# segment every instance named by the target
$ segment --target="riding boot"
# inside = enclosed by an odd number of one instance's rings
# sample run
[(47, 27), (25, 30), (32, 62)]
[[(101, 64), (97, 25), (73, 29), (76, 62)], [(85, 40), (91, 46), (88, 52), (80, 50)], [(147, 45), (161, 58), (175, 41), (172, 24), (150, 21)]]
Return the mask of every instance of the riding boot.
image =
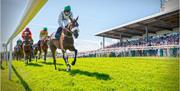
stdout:
[(56, 32), (55, 37), (57, 39), (59, 39), (61, 35), (62, 29), (62, 27), (59, 27)]

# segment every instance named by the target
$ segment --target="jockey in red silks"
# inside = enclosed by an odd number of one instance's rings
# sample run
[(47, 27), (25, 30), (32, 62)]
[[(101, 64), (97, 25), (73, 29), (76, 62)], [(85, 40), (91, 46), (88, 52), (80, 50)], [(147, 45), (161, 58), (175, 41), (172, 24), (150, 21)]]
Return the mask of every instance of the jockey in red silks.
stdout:
[(24, 42), (26, 39), (29, 41), (33, 40), (32, 39), (32, 34), (29, 28), (26, 28), (22, 33), (22, 38)]
[[(33, 50), (33, 46), (32, 48), (33, 43), (32, 34), (29, 28), (27, 27), (22, 33), (23, 44), (26, 45), (26, 43), (29, 43), (31, 48), (31, 50)], [(33, 56), (33, 52), (31, 52), (32, 57)]]

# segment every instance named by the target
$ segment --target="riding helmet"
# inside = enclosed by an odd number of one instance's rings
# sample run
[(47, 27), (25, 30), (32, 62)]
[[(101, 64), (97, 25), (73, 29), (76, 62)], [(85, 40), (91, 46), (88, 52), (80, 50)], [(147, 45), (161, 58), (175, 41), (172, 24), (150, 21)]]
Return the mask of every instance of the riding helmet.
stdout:
[(47, 27), (44, 27), (43, 30), (47, 31)]
[(64, 11), (71, 11), (71, 6), (67, 5), (69, 6), (65, 6), (64, 8)]

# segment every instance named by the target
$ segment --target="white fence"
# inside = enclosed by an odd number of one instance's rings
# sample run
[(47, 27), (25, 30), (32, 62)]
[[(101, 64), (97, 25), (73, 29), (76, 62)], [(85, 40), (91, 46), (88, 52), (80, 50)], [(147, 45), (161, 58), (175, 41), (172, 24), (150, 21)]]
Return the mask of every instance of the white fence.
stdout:
[[(24, 11), (22, 16), (21, 19), (21, 20), (18, 24), (16, 28), (13, 33), (5, 44), (3, 44), (3, 48), (4, 48), (7, 50), (3, 50), (6, 51), (3, 53), (6, 53), (6, 61), (10, 60), (9, 61), (8, 65), (9, 73), (9, 78), (11, 81), (12, 65), (12, 48), (13, 50), (12, 44), (13, 40), (24, 28), (32, 19), (39, 11), (44, 5), (47, 1), (48, 0), (28, 0), (27, 5), (25, 7), (25, 11)], [(7, 49), (9, 49), (10, 54), (8, 59), (8, 51)], [(9, 48), (8, 48), (9, 42), (10, 44)]]
[[(113, 52), (114, 53), (117, 55), (117, 54), (122, 53), (128, 52), (129, 53), (132, 51), (136, 51), (151, 50), (158, 50), (160, 52), (159, 50), (161, 49), (166, 50), (168, 51), (169, 49), (174, 48), (180, 48), (180, 45), (160, 45), (158, 46), (139, 46), (125, 47), (110, 48), (107, 48), (101, 49), (90, 51), (80, 52), (78, 53), (78, 57), (90, 57), (90, 55), (96, 55), (93, 57), (100, 57), (104, 55), (108, 55)], [(70, 57), (74, 57), (74, 54), (72, 53), (68, 53), (69, 58)], [(62, 57), (62, 54), (58, 54), (57, 56), (60, 57)]]

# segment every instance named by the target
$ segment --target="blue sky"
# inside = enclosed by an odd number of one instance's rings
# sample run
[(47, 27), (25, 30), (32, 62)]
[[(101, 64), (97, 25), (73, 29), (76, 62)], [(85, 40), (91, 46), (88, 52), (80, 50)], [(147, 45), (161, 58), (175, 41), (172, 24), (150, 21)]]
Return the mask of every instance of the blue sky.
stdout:
[[(157, 13), (160, 11), (160, 0), (49, 0), (46, 4), (40, 11), (27, 26), (32, 30), (33, 36), (34, 41), (37, 42), (39, 39), (39, 33), (41, 29), (45, 26), (48, 27), (49, 35), (53, 32), (55, 32), (58, 27), (58, 23), (57, 21), (59, 13), (63, 10), (64, 6), (69, 5), (72, 7), (72, 11), (75, 17), (79, 16), (79, 21), (80, 34), (79, 38), (75, 40), (75, 45), (78, 50), (83, 51), (91, 50), (100, 48), (100, 43), (102, 39), (103, 38), (99, 37), (93, 35), (99, 32), (128, 22), (150, 15)], [(106, 40), (106, 45), (113, 44), (111, 43), (117, 42), (117, 40), (107, 39)], [(18, 36), (16, 39), (20, 38)]]

